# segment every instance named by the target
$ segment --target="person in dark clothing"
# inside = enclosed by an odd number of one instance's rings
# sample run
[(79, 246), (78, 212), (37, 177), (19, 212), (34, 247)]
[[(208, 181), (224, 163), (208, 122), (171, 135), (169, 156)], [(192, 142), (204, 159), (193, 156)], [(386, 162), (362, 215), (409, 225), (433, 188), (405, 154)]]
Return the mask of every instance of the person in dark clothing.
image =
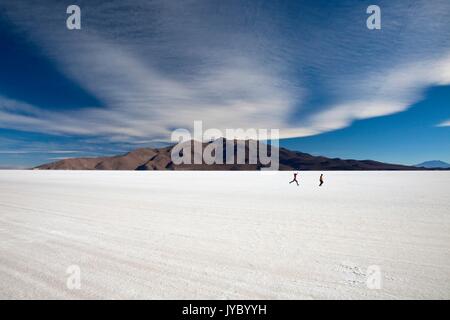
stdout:
[(321, 174), (319, 180), (320, 183), (319, 186), (322, 186), (323, 182), (324, 184), (323, 178), (323, 174)]
[(292, 181), (289, 182), (289, 184), (294, 183), (292, 182), (296, 182), (297, 186), (299, 186), (299, 184), (297, 180), (297, 174), (299, 173), (294, 173), (294, 177)]

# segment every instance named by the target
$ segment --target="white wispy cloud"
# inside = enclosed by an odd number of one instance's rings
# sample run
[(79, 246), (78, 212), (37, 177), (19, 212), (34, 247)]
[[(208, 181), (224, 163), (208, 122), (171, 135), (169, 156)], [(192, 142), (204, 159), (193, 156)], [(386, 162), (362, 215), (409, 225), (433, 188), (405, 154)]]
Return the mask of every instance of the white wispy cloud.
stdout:
[(391, 70), (367, 73), (366, 78), (358, 81), (354, 80), (352, 88), (355, 91), (354, 98), (346, 97), (343, 102), (335, 105), (330, 105), (326, 109), (313, 114), (305, 121), (305, 127), (311, 129), (310, 133), (304, 131), (304, 129), (289, 129), (284, 135), (292, 137), (299, 136), (312, 135), (346, 127), (351, 124), (353, 120), (363, 119), (392, 114), (406, 110), (409, 107), (415, 102), (421, 99), (424, 89), (431, 86), (442, 85), (450, 85), (450, 56), (436, 61), (423, 61), (419, 64), (415, 64), (400, 66)]
[[(405, 110), (421, 98), (424, 90), (429, 86), (450, 84), (450, 44), (440, 31), (448, 27), (450, 4), (444, 1), (415, 1), (416, 12), (412, 12), (400, 2), (385, 2), (383, 30), (376, 34), (364, 29), (365, 15), (361, 17), (361, 25), (348, 22), (360, 13), (362, 7), (357, 5), (343, 9), (333, 17), (317, 11), (318, 21), (325, 20), (320, 26), (307, 15), (294, 30), (283, 14), (246, 5), (220, 4), (203, 1), (184, 3), (168, 1), (136, 1), (130, 6), (118, 1), (109, 1), (94, 7), (82, 8), (83, 26), (82, 31), (67, 31), (64, 26), (63, 7), (54, 1), (45, 6), (31, 6), (22, 2), (5, 2), (2, 9), (15, 26), (41, 48), (54, 61), (63, 73), (101, 101), (104, 106), (90, 106), (77, 110), (50, 110), (42, 106), (33, 106), (13, 99), (0, 96), (0, 127), (48, 133), (94, 136), (120, 141), (167, 140), (173, 128), (191, 128), (195, 120), (204, 120), (205, 127), (226, 128), (280, 128), (282, 137), (308, 136), (346, 127), (356, 120), (391, 114)], [(308, 98), (322, 93), (330, 100), (308, 108)], [(311, 76), (304, 71), (310, 67), (318, 84), (310, 85)], [(337, 31), (330, 30), (326, 25), (334, 25)]]

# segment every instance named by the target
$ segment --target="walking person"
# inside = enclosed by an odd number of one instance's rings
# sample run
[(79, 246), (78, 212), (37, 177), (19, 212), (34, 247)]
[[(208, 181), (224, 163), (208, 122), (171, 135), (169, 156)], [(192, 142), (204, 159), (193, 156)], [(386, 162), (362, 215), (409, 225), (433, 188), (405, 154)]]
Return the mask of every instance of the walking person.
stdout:
[(296, 173), (298, 172), (294, 173), (294, 177), (292, 181), (289, 182), (289, 184), (294, 183), (292, 182), (296, 182), (297, 186), (299, 186), (299, 184), (297, 180), (297, 174), (299, 173)]
[(323, 182), (324, 184), (323, 178), (323, 174), (321, 174), (319, 179), (320, 185), (319, 183), (319, 187), (322, 186)]

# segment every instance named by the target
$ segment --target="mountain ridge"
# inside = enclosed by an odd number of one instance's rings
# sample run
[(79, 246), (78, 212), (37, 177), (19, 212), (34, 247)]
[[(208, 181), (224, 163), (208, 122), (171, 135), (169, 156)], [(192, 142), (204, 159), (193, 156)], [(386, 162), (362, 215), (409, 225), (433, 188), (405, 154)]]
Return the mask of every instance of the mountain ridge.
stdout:
[[(244, 141), (245, 149), (245, 164), (240, 164), (207, 164), (203, 162), (200, 164), (183, 164), (177, 165), (172, 162), (171, 155), (172, 149), (175, 145), (159, 148), (141, 148), (133, 150), (124, 154), (106, 157), (86, 158), (71, 158), (45, 164), (32, 168), (39, 170), (243, 170), (248, 171), (259, 170), (268, 166), (260, 163), (259, 161), (255, 164), (249, 163), (249, 139)], [(298, 151), (294, 151), (281, 147), (279, 150), (279, 170), (340, 170), (344, 171), (353, 170), (427, 170), (427, 168), (387, 163), (371, 160), (361, 160), (334, 158), (330, 158), (322, 156), (316, 156)], [(195, 146), (200, 147), (203, 153), (204, 148), (214, 142), (201, 142), (192, 140), (184, 143), (191, 143), (191, 160), (195, 157)], [(237, 140), (227, 140), (223, 139), (223, 157), (224, 163), (228, 156), (226, 152), (226, 143), (233, 143), (234, 151), (234, 156), (236, 156), (237, 144)], [(268, 154), (271, 154), (272, 146), (268, 145)]]
[(414, 166), (417, 167), (422, 167), (430, 169), (446, 169), (450, 168), (450, 164), (446, 162), (439, 160), (429, 160), (416, 165)]

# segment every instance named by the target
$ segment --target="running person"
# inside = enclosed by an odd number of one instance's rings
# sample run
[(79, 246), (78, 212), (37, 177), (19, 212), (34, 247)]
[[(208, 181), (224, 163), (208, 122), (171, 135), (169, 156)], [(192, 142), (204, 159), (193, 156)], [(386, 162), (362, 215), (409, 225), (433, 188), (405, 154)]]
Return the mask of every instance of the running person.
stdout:
[(294, 183), (292, 182), (296, 182), (297, 186), (299, 186), (299, 184), (297, 180), (297, 174), (299, 173), (296, 173), (298, 172), (294, 173), (294, 177), (292, 181), (289, 182), (289, 184)]
[(323, 174), (321, 174), (319, 180), (320, 183), (319, 186), (322, 186), (323, 182), (324, 184), (323, 178)]

